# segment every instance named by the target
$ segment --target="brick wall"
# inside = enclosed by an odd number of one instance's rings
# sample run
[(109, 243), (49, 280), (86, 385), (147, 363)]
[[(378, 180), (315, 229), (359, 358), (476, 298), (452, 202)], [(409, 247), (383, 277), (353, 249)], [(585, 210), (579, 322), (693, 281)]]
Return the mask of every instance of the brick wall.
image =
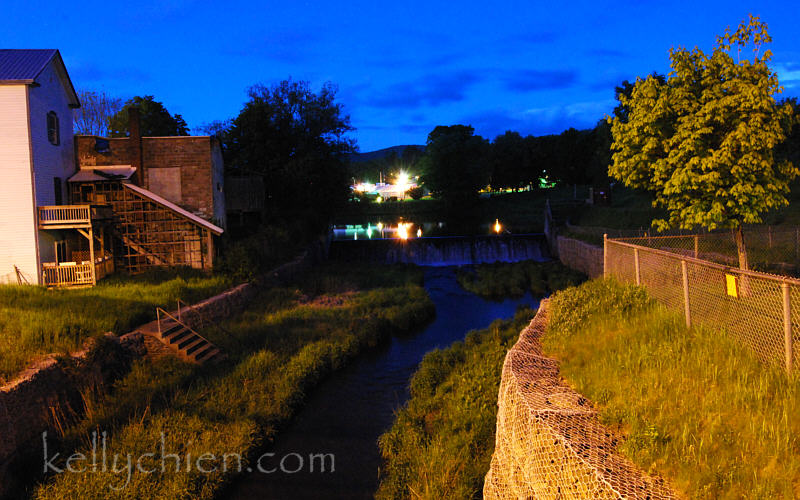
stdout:
[[(215, 206), (212, 149), (212, 138), (205, 136), (178, 136), (174, 137), (146, 137), (142, 139), (142, 159), (145, 172), (143, 187), (174, 202), (189, 211), (208, 220), (215, 219)], [(129, 138), (108, 138), (110, 151), (106, 153), (99, 153), (95, 151), (96, 136), (76, 136), (76, 154), (79, 167), (103, 165), (131, 165), (131, 144)], [(159, 176), (159, 183), (153, 182), (151, 186), (152, 171), (167, 168), (179, 168), (179, 176)], [(179, 186), (167, 186), (163, 189), (165, 178), (170, 182), (174, 179), (179, 182)], [(177, 192), (179, 199), (174, 199)], [(216, 202), (221, 202), (219, 195)]]
[(602, 276), (603, 272), (603, 248), (575, 239), (558, 236), (557, 241), (558, 256), (561, 262), (568, 267), (578, 270), (586, 274), (591, 278)]

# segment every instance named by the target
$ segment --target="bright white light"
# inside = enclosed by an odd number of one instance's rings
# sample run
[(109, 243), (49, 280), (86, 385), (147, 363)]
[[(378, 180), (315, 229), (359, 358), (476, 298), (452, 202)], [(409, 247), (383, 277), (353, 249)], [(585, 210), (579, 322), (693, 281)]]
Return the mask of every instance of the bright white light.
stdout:
[(403, 222), (399, 222), (398, 225), (397, 233), (399, 238), (403, 240), (407, 240), (409, 237), (408, 228), (408, 224)]
[(422, 237), (422, 230), (420, 227), (417, 231), (417, 237)]
[(408, 185), (409, 177), (408, 173), (405, 172), (401, 170), (397, 175), (396, 182), (396, 184), (402, 188)]
[(502, 228), (501, 224), (500, 224), (498, 219), (496, 219), (494, 226), (494, 231), (499, 234)]

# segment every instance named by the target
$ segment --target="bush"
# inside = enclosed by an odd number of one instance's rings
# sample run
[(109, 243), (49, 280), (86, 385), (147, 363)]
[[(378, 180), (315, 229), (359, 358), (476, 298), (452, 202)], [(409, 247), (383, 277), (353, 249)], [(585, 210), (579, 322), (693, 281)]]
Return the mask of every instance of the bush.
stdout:
[(540, 296), (552, 291), (575, 285), (585, 280), (585, 275), (566, 267), (555, 261), (550, 262), (523, 261), (514, 263), (505, 263), (483, 264), (476, 266), (472, 272), (465, 270), (459, 270), (457, 277), (460, 285), (466, 290), (488, 298), (517, 297), (529, 292)]
[(410, 198), (414, 200), (418, 200), (422, 198), (424, 195), (424, 188), (420, 186), (416, 186), (407, 190), (407, 193)]
[(220, 256), (215, 263), (215, 270), (231, 277), (237, 281), (251, 281), (279, 264), (292, 258), (298, 251), (297, 243), (291, 239), (289, 233), (283, 228), (272, 226), (262, 226), (255, 233), (238, 240), (223, 240)]

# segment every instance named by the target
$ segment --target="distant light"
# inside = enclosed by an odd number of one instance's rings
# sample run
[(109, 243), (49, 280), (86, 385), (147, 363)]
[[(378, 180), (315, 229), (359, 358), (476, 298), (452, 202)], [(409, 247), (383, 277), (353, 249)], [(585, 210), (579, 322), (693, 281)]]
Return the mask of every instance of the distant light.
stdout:
[(422, 237), (422, 229), (420, 228), (419, 227), (416, 234), (418, 238), (421, 237)]
[(502, 228), (501, 224), (500, 224), (498, 219), (497, 218), (493, 227), (495, 232), (499, 234)]
[(376, 198), (376, 203), (380, 203), (384, 200), (383, 199), (379, 194)]
[(377, 228), (382, 231), (384, 226), (383, 226), (382, 222), (380, 222), (377, 224)]
[(397, 177), (396, 181), (397, 185), (401, 187), (402, 188), (408, 185), (409, 177), (408, 173), (405, 172), (401, 170), (398, 174)]
[(399, 222), (398, 225), (397, 233), (399, 238), (403, 240), (407, 240), (409, 237), (408, 228), (408, 224), (403, 222)]

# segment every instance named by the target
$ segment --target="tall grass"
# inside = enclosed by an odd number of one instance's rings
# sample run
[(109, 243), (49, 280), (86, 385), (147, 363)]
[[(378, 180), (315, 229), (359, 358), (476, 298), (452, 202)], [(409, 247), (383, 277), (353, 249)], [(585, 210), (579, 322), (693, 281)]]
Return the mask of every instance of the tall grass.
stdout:
[(486, 298), (497, 299), (507, 297), (518, 297), (523, 295), (527, 292), (531, 292), (535, 295), (543, 295), (553, 291), (577, 284), (585, 280), (586, 276), (579, 272), (566, 267), (557, 261), (549, 262), (523, 261), (514, 263), (499, 263), (478, 265), (472, 270), (460, 269), (457, 274), (458, 283), (466, 290)]
[(96, 287), (66, 290), (48, 290), (42, 287), (0, 285), (0, 384), (18, 372), (34, 358), (50, 352), (60, 353), (78, 348), (86, 338), (111, 331), (117, 334), (126, 333), (136, 326), (155, 318), (155, 306), (174, 306), (178, 298), (191, 302), (219, 293), (231, 285), (230, 278), (187, 270), (144, 274), (135, 277), (116, 275), (100, 282)]
[(498, 394), (503, 362), (507, 351), (535, 313), (527, 308), (518, 310), (514, 320), (496, 320), (488, 329), (470, 332), (463, 342), (456, 342), (447, 349), (432, 351), (426, 355), (412, 379), (410, 387), (411, 397), (406, 407), (399, 411), (392, 428), (380, 437), (379, 443), (385, 463), (376, 499), (416, 498), (437, 499), (456, 499), (481, 498), (484, 477), (489, 468), (493, 450)]
[[(273, 438), (280, 427), (294, 413), (312, 387), (331, 372), (345, 365), (358, 353), (381, 342), (393, 333), (404, 333), (430, 320), (435, 310), (424, 289), (413, 283), (419, 280), (419, 271), (356, 266), (347, 271), (324, 268), (300, 281), (297, 287), (275, 288), (263, 292), (242, 315), (225, 323), (224, 330), (209, 330), (203, 333), (213, 342), (225, 348), (229, 360), (218, 366), (194, 367), (169, 359), (158, 362), (142, 361), (106, 395), (87, 394), (87, 418), (63, 440), (62, 448), (90, 452), (89, 435), (93, 429), (107, 429), (111, 435), (107, 453), (133, 454), (156, 453), (154, 460), (160, 460), (160, 437), (163, 432), (169, 441), (166, 451), (197, 457), (204, 453), (241, 455), (246, 460)], [(119, 486), (124, 479), (111, 471), (55, 475), (38, 487), (33, 496), (44, 499), (94, 499), (117, 498), (209, 499), (231, 476), (236, 469), (203, 473), (195, 468), (188, 472), (134, 473), (129, 484), (117, 492), (109, 488)], [(347, 288), (346, 301), (329, 306), (318, 306), (311, 295), (338, 293)], [(375, 281), (383, 275), (385, 286), (352, 293), (354, 284)]]
[(591, 281), (579, 287), (560, 292), (553, 297), (550, 325), (543, 340), (546, 351), (561, 360), (561, 374), (579, 391), (595, 402), (604, 422), (619, 431), (625, 437), (619, 449), (644, 469), (661, 474), (675, 487), (692, 498), (796, 498), (800, 493), (800, 422), (796, 417), (800, 408), (800, 377), (788, 377), (780, 369), (760, 364), (750, 351), (721, 330), (705, 328), (686, 329), (681, 317), (648, 300), (643, 290), (606, 281)]

